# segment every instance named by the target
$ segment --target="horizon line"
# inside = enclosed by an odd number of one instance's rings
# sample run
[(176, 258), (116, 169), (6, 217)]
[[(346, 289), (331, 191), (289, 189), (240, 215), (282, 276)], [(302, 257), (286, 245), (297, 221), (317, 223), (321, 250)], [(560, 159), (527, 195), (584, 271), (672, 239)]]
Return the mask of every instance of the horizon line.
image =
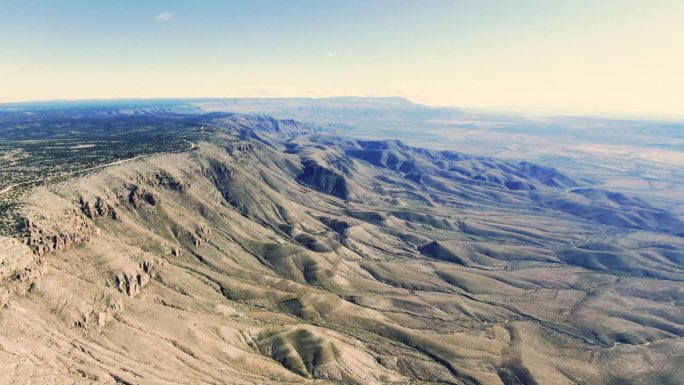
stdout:
[(511, 115), (519, 117), (538, 118), (567, 117), (579, 117), (633, 120), (647, 120), (684, 121), (684, 113), (667, 113), (640, 111), (633, 112), (614, 110), (605, 110), (583, 111), (571, 109), (521, 106), (505, 106), (475, 107), (438, 104), (431, 104), (415, 101), (406, 96), (396, 95), (370, 96), (366, 95), (341, 95), (337, 96), (249, 96), (203, 97), (133, 97), (111, 98), (105, 97), (62, 99), (38, 99), (11, 101), (0, 101), (0, 108), (11, 106), (25, 106), (45, 104), (64, 104), (122, 102), (190, 102), (240, 100), (307, 100), (362, 99), (393, 99), (405, 101), (415, 106), (428, 108), (461, 110), (465, 112), (492, 113), (498, 115)]

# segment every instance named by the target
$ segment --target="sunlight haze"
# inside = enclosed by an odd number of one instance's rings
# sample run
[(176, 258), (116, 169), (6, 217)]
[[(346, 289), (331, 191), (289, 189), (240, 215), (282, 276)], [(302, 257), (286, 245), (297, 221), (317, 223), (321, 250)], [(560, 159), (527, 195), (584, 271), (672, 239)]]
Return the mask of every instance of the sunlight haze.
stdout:
[(0, 102), (59, 99), (116, 98), (249, 97), (404, 96), (418, 103), (476, 108), (522, 109), (588, 113), (605, 112), (670, 116), (684, 112), (681, 91), (684, 87), (684, 22), (684, 1), (654, 1), (347, 1), (243, 2), (203, 1), (198, 8), (194, 2), (172, 1), (22, 1), (4, 0), (0, 4)]

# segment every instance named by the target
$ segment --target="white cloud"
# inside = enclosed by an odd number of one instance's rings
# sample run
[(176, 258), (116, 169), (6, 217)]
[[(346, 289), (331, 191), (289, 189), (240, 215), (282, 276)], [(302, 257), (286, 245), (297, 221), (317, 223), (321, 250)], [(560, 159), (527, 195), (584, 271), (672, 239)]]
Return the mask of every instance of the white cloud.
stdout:
[(173, 14), (169, 12), (164, 12), (155, 16), (155, 18), (156, 20), (164, 22), (169, 21), (173, 18)]
[(334, 55), (333, 52), (326, 52), (325, 56), (326, 55), (328, 57), (332, 57)]

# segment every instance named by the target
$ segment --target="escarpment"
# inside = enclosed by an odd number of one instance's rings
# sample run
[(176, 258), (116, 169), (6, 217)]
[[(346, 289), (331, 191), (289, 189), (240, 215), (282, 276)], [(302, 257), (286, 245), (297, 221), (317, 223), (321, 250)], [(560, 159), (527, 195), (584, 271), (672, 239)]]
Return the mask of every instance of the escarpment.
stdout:
[[(160, 204), (158, 193), (151, 191), (158, 189), (181, 193), (190, 188), (190, 184), (177, 179), (164, 171), (147, 173), (143, 178), (140, 174), (119, 181), (118, 185), (101, 185), (100, 192), (88, 188), (81, 190), (79, 185), (68, 182), (57, 185), (54, 189), (44, 188), (37, 189), (24, 210), (18, 226), (24, 239), (2, 238), (0, 268), (0, 280), (3, 284), (2, 306), (8, 306), (12, 295), (19, 293), (25, 294), (39, 286), (45, 273), (49, 270), (50, 261), (57, 252), (69, 253), (69, 249), (81, 246), (102, 235), (101, 225), (120, 224), (129, 217), (131, 211), (153, 208)], [(107, 271), (111, 278), (107, 285), (128, 296), (136, 296), (154, 275), (154, 268), (160, 261), (150, 254), (140, 258), (140, 252), (130, 251), (118, 257), (118, 263), (104, 263), (111, 268)], [(198, 242), (206, 239), (209, 229), (205, 226), (196, 228)], [(97, 323), (102, 324), (112, 316), (99, 315)], [(171, 246), (176, 255), (181, 254), (178, 246)], [(78, 324), (88, 324), (89, 315)], [(112, 305), (115, 310), (121, 305)]]
[[(684, 241), (675, 236), (677, 221), (661, 227), (655, 216), (667, 214), (638, 199), (588, 190), (553, 169), (450, 152), (419, 149), (394, 141), (359, 141), (309, 129), (297, 122), (211, 114), (192, 116), (193, 150), (147, 156), (32, 190), (22, 207), (24, 239), (0, 238), (0, 372), (71, 383), (198, 384), (308, 383), (335, 384), (541, 384), (678, 383), (684, 354), (682, 321)], [(631, 224), (592, 216), (555, 203), (579, 197), (582, 206), (626, 211)], [(633, 362), (661, 362), (660, 368)]]

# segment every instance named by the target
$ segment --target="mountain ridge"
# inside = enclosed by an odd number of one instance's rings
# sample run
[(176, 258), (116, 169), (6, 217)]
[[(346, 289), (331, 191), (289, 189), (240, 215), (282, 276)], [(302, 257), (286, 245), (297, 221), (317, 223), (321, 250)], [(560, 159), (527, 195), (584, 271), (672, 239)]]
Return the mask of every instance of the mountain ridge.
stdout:
[[(684, 358), (682, 311), (684, 270), (679, 222), (666, 223), (648, 216), (663, 212), (631, 198), (591, 189), (551, 169), (450, 152), (420, 149), (399, 142), (349, 139), (290, 121), (280, 122), (254, 116), (214, 114), (194, 116), (191, 127), (178, 129), (198, 146), (191, 151), (153, 155), (29, 191), (20, 208), (26, 242), (2, 239), (0, 341), (4, 378), (21, 377), (78, 383), (311, 383), (452, 383), (456, 384), (581, 383), (678, 383)], [(627, 219), (571, 213), (565, 193), (593, 210), (607, 204), (631, 215)], [(643, 362), (657, 359), (663, 366), (651, 369)]]

